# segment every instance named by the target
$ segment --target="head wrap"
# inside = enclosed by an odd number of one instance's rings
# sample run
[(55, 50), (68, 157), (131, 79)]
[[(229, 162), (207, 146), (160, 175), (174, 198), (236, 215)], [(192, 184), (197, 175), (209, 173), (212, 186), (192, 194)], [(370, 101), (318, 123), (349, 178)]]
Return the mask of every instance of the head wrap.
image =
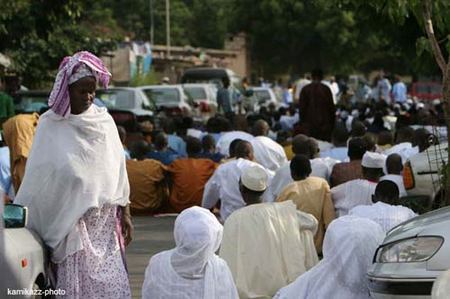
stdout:
[(86, 51), (76, 52), (73, 56), (68, 56), (64, 58), (60, 65), (48, 102), (49, 107), (57, 114), (66, 117), (70, 114), (69, 84), (71, 84), (86, 76), (94, 76), (97, 82), (101, 83), (103, 87), (107, 87), (111, 75), (100, 59), (92, 53)]

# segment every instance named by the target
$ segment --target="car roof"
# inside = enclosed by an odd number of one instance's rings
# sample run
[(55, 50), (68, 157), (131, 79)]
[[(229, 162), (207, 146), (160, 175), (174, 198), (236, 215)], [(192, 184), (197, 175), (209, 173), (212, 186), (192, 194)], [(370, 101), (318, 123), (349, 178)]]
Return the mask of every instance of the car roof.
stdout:
[(102, 90), (106, 91), (111, 90), (128, 90), (133, 91), (138, 90), (137, 88), (133, 87), (111, 87), (107, 88), (103, 88), (97, 89), (97, 91)]
[(176, 88), (177, 89), (182, 88), (182, 85), (178, 84), (173, 84), (171, 85), (153, 85), (139, 86), (139, 89), (143, 90), (148, 89), (157, 89), (155, 88), (162, 89), (172, 89)]

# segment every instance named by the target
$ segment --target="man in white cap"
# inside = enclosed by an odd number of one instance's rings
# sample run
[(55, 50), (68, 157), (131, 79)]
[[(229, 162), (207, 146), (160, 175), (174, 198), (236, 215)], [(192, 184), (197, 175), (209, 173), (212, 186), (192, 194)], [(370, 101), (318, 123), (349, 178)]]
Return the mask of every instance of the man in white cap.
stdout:
[[(203, 194), (202, 207), (209, 209), (212, 209), (220, 199), (221, 203), (220, 210), (220, 216), (222, 221), (225, 221), (230, 214), (236, 210), (245, 206), (246, 205), (239, 188), (240, 184), (241, 175), (244, 169), (251, 166), (258, 165), (254, 160), (253, 148), (250, 142), (242, 140), (237, 143), (235, 150), (236, 159), (225, 163), (219, 166), (206, 184)], [(272, 175), (270, 171), (264, 168), (265, 169), (270, 180), (272, 179)]]
[(240, 178), (240, 191), (247, 206), (232, 213), (227, 219), (225, 223), (220, 255), (228, 264), (234, 279), (240, 298), (271, 298), (279, 288), (283, 287), (312, 267), (319, 261), (314, 246), (313, 236), (317, 228), (317, 220), (311, 215), (296, 210), (295, 204), (291, 201), (280, 203), (261, 203), (261, 197), (268, 185), (268, 177), (266, 169), (256, 164), (244, 168)]
[(385, 156), (381, 154), (373, 152), (366, 152), (363, 157), (361, 164), (362, 165), (363, 179), (356, 179), (337, 186), (331, 189), (332, 198), (336, 211), (337, 217), (347, 215), (352, 208), (359, 205), (372, 205), (372, 195), (374, 194), (376, 186), (380, 178), (383, 174), (383, 168), (385, 164)]

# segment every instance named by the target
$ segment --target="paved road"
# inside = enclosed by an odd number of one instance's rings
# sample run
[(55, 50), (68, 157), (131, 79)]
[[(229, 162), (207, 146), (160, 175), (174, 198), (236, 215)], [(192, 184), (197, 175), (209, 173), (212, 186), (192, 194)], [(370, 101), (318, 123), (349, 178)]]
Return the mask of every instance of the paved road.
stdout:
[(139, 217), (133, 217), (133, 221), (135, 229), (134, 239), (128, 248), (126, 253), (127, 257), (127, 261), (133, 298), (141, 298), (141, 289), (144, 278), (144, 272), (149, 260), (151, 256), (163, 250), (169, 249), (174, 247), (173, 228), (175, 217), (170, 216), (166, 217), (156, 217), (143, 216)]

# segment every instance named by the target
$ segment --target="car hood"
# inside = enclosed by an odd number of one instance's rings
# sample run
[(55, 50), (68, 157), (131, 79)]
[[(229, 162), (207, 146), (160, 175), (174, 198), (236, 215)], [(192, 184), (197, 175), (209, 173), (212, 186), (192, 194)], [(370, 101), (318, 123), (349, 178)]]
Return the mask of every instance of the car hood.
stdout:
[(131, 109), (127, 110), (130, 111), (134, 113), (135, 115), (140, 116), (153, 116), (153, 112), (151, 111), (138, 108), (134, 108), (136, 109)]
[(398, 240), (417, 236), (418, 235), (443, 235), (446, 231), (450, 225), (450, 207), (445, 207), (413, 218), (399, 225), (391, 230), (387, 235), (383, 243), (384, 244), (393, 242)]

